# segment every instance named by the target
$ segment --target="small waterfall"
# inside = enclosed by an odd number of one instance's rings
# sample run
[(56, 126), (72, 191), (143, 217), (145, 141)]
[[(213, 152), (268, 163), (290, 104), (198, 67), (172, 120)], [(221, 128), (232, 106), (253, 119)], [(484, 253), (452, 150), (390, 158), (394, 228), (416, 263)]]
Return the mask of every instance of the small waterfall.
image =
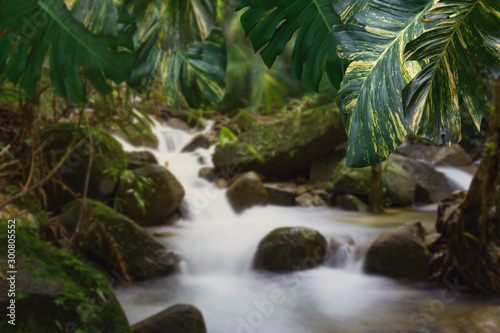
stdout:
[(473, 175), (459, 169), (452, 167), (437, 167), (436, 169), (445, 175), (451, 190), (453, 191), (462, 190), (468, 190), (471, 184), (473, 177)]

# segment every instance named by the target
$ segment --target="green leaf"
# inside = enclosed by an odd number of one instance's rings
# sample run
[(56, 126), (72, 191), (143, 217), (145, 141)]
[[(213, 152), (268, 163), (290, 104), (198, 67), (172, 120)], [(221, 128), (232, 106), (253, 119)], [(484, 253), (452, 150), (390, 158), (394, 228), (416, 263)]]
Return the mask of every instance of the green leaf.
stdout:
[(451, 145), (459, 142), (461, 138), (460, 102), (463, 101), (468, 109), (477, 128), (479, 130), (486, 104), (486, 99), (469, 52), (473, 54), (488, 66), (495, 76), (500, 75), (500, 2), (496, 0), (457, 0), (453, 1), (441, 1), (426, 14), (425, 22), (440, 22), (418, 38), (406, 46), (405, 60), (429, 61), (423, 69), (408, 85), (404, 90), (405, 114), (406, 120), (410, 127), (417, 135), (427, 138), (437, 144)]
[(351, 24), (340, 25), (333, 27), (333, 36), (337, 43), (339, 56), (351, 61), (339, 92), (339, 105), (348, 136), (347, 151), (347, 167), (363, 167), (377, 164), (384, 160), (404, 141), (404, 136), (410, 131), (404, 120), (402, 90), (419, 68), (412, 64), (406, 65), (402, 57), (405, 44), (423, 33), (424, 25), (420, 20), (424, 14), (433, 4), (433, 0), (372, 0), (365, 9), (354, 17), (363, 26)]
[(366, 5), (367, 7), (368, 0), (337, 0), (335, 4), (335, 8), (336, 12), (340, 14), (342, 22), (347, 23), (357, 23), (356, 18), (355, 20), (355, 15), (365, 9)]
[(225, 83), (226, 57), (226, 45), (221, 31), (215, 28), (204, 43), (194, 45), (184, 52), (177, 52), (168, 56), (162, 64), (167, 103), (174, 108), (198, 108), (219, 102), (224, 97)]
[(217, 0), (161, 0), (160, 28), (159, 36), (161, 49), (168, 54), (178, 50), (183, 51), (188, 49), (191, 45), (201, 43), (207, 38), (214, 26), (217, 14)]
[(118, 32), (118, 20), (123, 3), (123, 0), (67, 0), (65, 1), (73, 16), (78, 22), (83, 23), (88, 30), (97, 35), (116, 36)]
[(11, 81), (15, 84), (19, 83), (31, 95), (36, 94), (36, 86), (41, 76), (46, 54), (50, 47), (50, 74), (55, 91), (59, 96), (68, 98), (75, 103), (84, 103), (86, 99), (86, 87), (80, 75), (80, 70), (83, 64), (86, 77), (95, 89), (105, 94), (111, 91), (105, 80), (109, 78), (118, 84), (124, 81), (129, 77), (133, 62), (133, 54), (124, 50), (120, 51), (111, 50), (120, 47), (133, 48), (131, 37), (120, 32), (115, 38), (100, 37), (93, 35), (80, 23), (75, 20), (62, 0), (5, 0), (0, 3), (0, 34), (0, 72), (4, 71)]
[(143, 93), (149, 90), (155, 81), (163, 55), (163, 54), (159, 48), (158, 29), (154, 29), (151, 35), (139, 44), (135, 52), (135, 60), (132, 72), (127, 82), (128, 85), (140, 93)]
[[(256, 52), (261, 50), (260, 55), (269, 68), (273, 65), (277, 57), (283, 53), (287, 44), (298, 30), (292, 56), (292, 73), (294, 77), (302, 81), (303, 86), (318, 93), (322, 74), (322, 64), (326, 57), (326, 71), (331, 83), (338, 89), (342, 80), (344, 69), (347, 64), (339, 59), (336, 52), (336, 47), (331, 35), (332, 26), (342, 23), (340, 17), (335, 11), (331, 0), (283, 0), (267, 1), (267, 5), (261, 1), (255, 2), (251, 0), (238, 0), (237, 9), (249, 8), (241, 17), (242, 26), (249, 37)], [(266, 17), (265, 14), (267, 10), (272, 10)]]

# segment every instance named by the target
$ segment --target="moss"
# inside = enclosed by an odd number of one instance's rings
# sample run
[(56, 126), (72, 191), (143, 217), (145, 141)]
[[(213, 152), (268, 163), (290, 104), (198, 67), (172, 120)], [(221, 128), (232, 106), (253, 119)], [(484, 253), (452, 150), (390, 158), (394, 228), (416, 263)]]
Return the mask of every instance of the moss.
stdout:
[[(19, 313), (16, 317), (16, 327), (19, 332), (33, 332), (48, 333), (63, 331), (67, 325), (73, 325), (76, 332), (130, 332), (126, 318), (111, 288), (102, 274), (78, 260), (70, 254), (53, 247), (18, 228), (16, 235), (16, 257), (18, 272), (16, 284), (18, 295), (15, 302)], [(2, 222), (2, 231), (0, 238), (4, 244), (6, 236), (5, 229), (6, 225)], [(7, 252), (2, 248), (2, 257)], [(0, 303), (4, 303), (6, 299), (0, 299)], [(5, 329), (0, 323), (0, 329)]]

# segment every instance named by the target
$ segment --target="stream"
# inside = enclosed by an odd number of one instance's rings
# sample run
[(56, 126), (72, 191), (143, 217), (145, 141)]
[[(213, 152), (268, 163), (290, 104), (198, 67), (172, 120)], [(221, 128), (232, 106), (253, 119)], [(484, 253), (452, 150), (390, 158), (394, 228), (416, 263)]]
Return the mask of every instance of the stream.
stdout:
[[(406, 222), (420, 221), (429, 229), (433, 227), (436, 219), (436, 205), (425, 206), (414, 209), (389, 210), (387, 214), (375, 216), (323, 207), (311, 208), (273, 206), (252, 208), (239, 215), (234, 213), (225, 196), (225, 190), (217, 189), (214, 184), (198, 177), (198, 170), (204, 166), (212, 166), (211, 157), (215, 146), (208, 150), (199, 149), (192, 153), (180, 153), (181, 149), (197, 132), (188, 133), (156, 123), (154, 130), (160, 141), (158, 149), (150, 149), (162, 165), (168, 162), (168, 167), (184, 186), (186, 194), (181, 210), (183, 218), (173, 225), (150, 228), (152, 232), (163, 235), (159, 239), (174, 249), (183, 259), (177, 274), (136, 283), (132, 286), (116, 289), (116, 295), (132, 325), (172, 305), (180, 303), (192, 304), (202, 310), (208, 333), (309, 333), (354, 332), (449, 332), (461, 332), (461, 320), (479, 309), (489, 309), (500, 302), (487, 297), (464, 293), (458, 288), (454, 294), (439, 288), (431, 288), (422, 283), (407, 283), (380, 276), (365, 275), (362, 271), (363, 257), (369, 244), (381, 233)], [(252, 270), (253, 257), (260, 240), (273, 229), (287, 226), (305, 226), (318, 230), (328, 239), (332, 237), (349, 237), (354, 240), (355, 246), (345, 244), (336, 259), (343, 264), (336, 268), (326, 265), (315, 269), (287, 274), (275, 274)], [(467, 187), (473, 177), (456, 169), (440, 169), (458, 189)], [(126, 150), (143, 150), (118, 139)], [(487, 320), (479, 319), (481, 327), (491, 325)], [(207, 122), (207, 132), (213, 123)]]

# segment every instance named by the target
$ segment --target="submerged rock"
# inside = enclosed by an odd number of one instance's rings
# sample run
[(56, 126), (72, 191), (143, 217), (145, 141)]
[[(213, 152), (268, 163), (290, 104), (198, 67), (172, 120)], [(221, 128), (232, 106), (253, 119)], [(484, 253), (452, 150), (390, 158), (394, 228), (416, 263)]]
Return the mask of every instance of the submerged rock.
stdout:
[(241, 212), (250, 207), (257, 205), (266, 206), (268, 203), (268, 196), (265, 188), (259, 176), (254, 172), (249, 172), (239, 176), (229, 187), (226, 193), (226, 195), (231, 205), (236, 212)]
[(191, 305), (183, 304), (177, 304), (166, 309), (132, 326), (132, 333), (158, 333), (162, 332), (169, 333), (205, 333), (207, 332), (203, 316), (199, 309)]
[[(179, 256), (161, 242), (156, 239), (130, 219), (99, 202), (91, 200), (86, 200), (86, 205), (79, 233), (86, 236), (82, 241), (82, 248), (99, 262), (121, 271), (120, 261), (124, 264), (129, 275), (142, 279), (160, 276), (173, 272), (180, 261)], [(61, 223), (69, 233), (73, 233), (77, 223), (81, 204), (79, 200), (75, 200), (64, 207), (64, 213)], [(117, 255), (119, 252), (120, 259)]]
[(294, 183), (265, 183), (264, 186), (267, 192), (268, 196), (269, 204), (273, 205), (286, 206), (293, 206), (295, 202), (296, 193), (297, 187)]
[(274, 272), (286, 272), (309, 269), (322, 264), (325, 258), (327, 246), (327, 241), (318, 231), (304, 227), (287, 227), (276, 229), (269, 233), (259, 244), (255, 259), (255, 267)]
[[(118, 188), (116, 196), (118, 199), (124, 215), (130, 218), (142, 226), (148, 226), (157, 225), (163, 223), (167, 220), (169, 215), (176, 211), (184, 198), (185, 192), (183, 187), (174, 175), (167, 169), (160, 165), (148, 165), (148, 166), (136, 169), (132, 171), (136, 177), (145, 177), (152, 180), (152, 184), (143, 186), (142, 191), (137, 183), (130, 184), (122, 182)], [(136, 196), (138, 192), (146, 205), (144, 209), (140, 206)]]
[[(384, 190), (384, 199), (388, 205), (395, 207), (402, 207), (413, 205), (415, 190), (415, 182), (408, 172), (392, 159), (388, 159), (382, 163), (382, 178)], [(352, 194), (364, 201), (368, 202), (370, 192), (371, 180), (371, 168), (347, 168), (345, 165), (345, 160), (343, 160), (334, 172), (333, 189), (335, 194), (339, 195), (346, 194)]]
[(151, 164), (158, 164), (158, 161), (154, 154), (149, 151), (143, 150), (145, 151), (138, 151), (126, 152), (127, 162), (127, 169), (131, 170), (139, 168), (144, 167)]
[(369, 208), (367, 204), (366, 204), (355, 196), (350, 194), (345, 194), (347, 195), (341, 195), (337, 196), (335, 201), (337, 206), (342, 209), (352, 211), (361, 212), (365, 212), (369, 211)]
[[(47, 201), (49, 211), (60, 212), (61, 206), (74, 199), (73, 195), (63, 187), (67, 186), (73, 193), (83, 194), (87, 171), (89, 156), (89, 142), (86, 138), (87, 130), (83, 127), (77, 129), (76, 123), (57, 123), (45, 127), (41, 134), (42, 140), (49, 140), (49, 144), (43, 149), (43, 153), (51, 167), (57, 164), (67, 151), (68, 145), (72, 140), (73, 136), (76, 132), (77, 138), (75, 143), (82, 141), (82, 144), (71, 153), (64, 164), (55, 175), (57, 182), (50, 182), (43, 187), (47, 195)], [(94, 128), (91, 130), (93, 142), (92, 161), (87, 197), (98, 200), (104, 201), (108, 199), (114, 194), (117, 184), (110, 175), (105, 174), (105, 171), (111, 168), (122, 170), (126, 168), (127, 158), (120, 143), (108, 134)]]
[(370, 246), (366, 255), (364, 266), (365, 272), (385, 275), (391, 277), (418, 280), (425, 280), (429, 267), (429, 262), (432, 256), (429, 252), (425, 241), (426, 233), (420, 221), (402, 225), (393, 230), (384, 233), (377, 238)]
[(272, 122), (256, 124), (239, 136), (237, 141), (223, 147), (218, 145), (213, 156), (213, 161), (216, 168), (223, 169), (236, 165), (244, 171), (251, 171), (261, 172), (269, 176), (284, 178), (296, 175), (301, 172), (307, 172), (311, 164), (311, 161), (327, 155), (334, 150), (337, 145), (346, 140), (346, 135), (339, 112), (329, 108), (319, 108), (310, 111), (292, 114)]
[[(16, 312), (15, 317), (15, 326), (8, 324), (9, 315), (0, 321), (0, 332), (30, 332), (45, 333), (62, 332), (61, 325), (66, 329), (70, 328), (75, 332), (90, 332), (103, 333), (112, 332), (123, 333), (130, 332), (128, 321), (110, 286), (102, 274), (93, 268), (84, 264), (71, 255), (52, 246), (18, 229), (16, 233), (16, 259), (18, 263), (15, 284), (17, 297), (15, 301)], [(11, 304), (7, 294), (10, 282), (3, 277), (0, 281), (0, 288), (4, 291), (0, 295), (0, 306), (5, 310)], [(7, 223), (2, 223), (0, 238), (2, 244), (7, 244)], [(1, 251), (0, 260), (7, 262), (7, 251)]]

